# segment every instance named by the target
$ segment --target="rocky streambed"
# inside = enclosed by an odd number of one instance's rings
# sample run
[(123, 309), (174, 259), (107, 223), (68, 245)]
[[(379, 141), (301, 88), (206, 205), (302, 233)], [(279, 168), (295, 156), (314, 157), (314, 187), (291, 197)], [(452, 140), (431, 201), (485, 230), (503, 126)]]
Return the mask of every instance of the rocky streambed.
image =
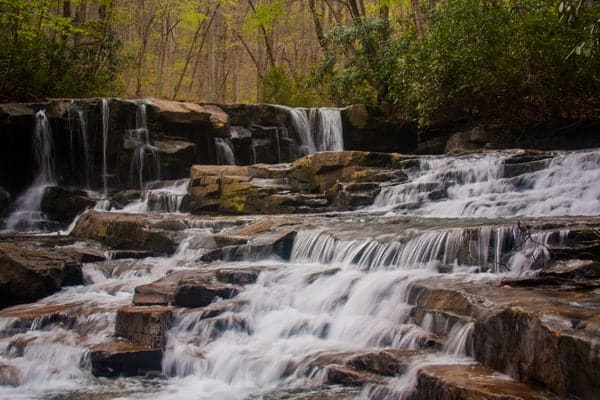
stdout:
[[(523, 152), (483, 153), (457, 157), (424, 157), (355, 152), (321, 152), (287, 164), (239, 166), (192, 166), (190, 178), (178, 191), (160, 191), (174, 183), (154, 184), (142, 198), (114, 192), (100, 209), (83, 212), (67, 232), (39, 235), (5, 232), (0, 238), (0, 398), (81, 399), (144, 398), (243, 399), (594, 399), (600, 397), (600, 210), (596, 191), (600, 168), (598, 151), (573, 153)], [(167, 203), (176, 195), (176, 209), (148, 206)]]

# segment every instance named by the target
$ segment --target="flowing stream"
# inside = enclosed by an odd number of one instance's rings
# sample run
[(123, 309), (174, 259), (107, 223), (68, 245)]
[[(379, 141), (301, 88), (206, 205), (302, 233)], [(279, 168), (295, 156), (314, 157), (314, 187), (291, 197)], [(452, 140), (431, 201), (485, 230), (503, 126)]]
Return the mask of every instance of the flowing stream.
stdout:
[[(218, 223), (207, 220), (181, 231), (178, 251), (173, 256), (88, 263), (84, 266), (86, 285), (68, 288), (21, 310), (49, 307), (65, 308), (61, 318), (48, 320), (39, 317), (28, 322), (5, 314), (0, 317), (0, 363), (19, 370), (19, 385), (0, 387), (0, 398), (21, 399), (82, 399), (95, 394), (98, 398), (167, 399), (238, 399), (283, 398), (295, 390), (319, 389), (326, 383), (326, 373), (318, 364), (321, 356), (388, 349), (421, 350), (431, 337), (432, 315), (427, 315), (420, 324), (416, 323), (408, 296), (412, 282), (452, 274), (478, 282), (506, 274), (520, 276), (540, 267), (548, 259), (547, 244), (561, 244), (569, 230), (527, 234), (511, 217), (549, 217), (600, 214), (600, 154), (599, 150), (565, 153), (535, 161), (524, 170), (512, 170), (508, 161), (515, 153), (494, 152), (462, 157), (431, 157), (422, 159), (409, 173), (408, 180), (385, 185), (374, 205), (366, 210), (326, 217), (306, 216), (294, 240), (288, 261), (271, 252), (250, 252), (241, 260), (209, 262), (200, 259), (214, 249), (215, 241), (238, 226), (235, 216)], [(187, 309), (179, 312), (167, 336), (160, 379), (126, 378), (111, 381), (92, 377), (88, 349), (111, 338), (117, 309), (130, 304), (136, 286), (150, 283), (174, 271), (226, 268), (260, 270), (257, 282), (247, 285), (219, 316), (207, 318), (203, 309)], [(438, 349), (416, 358), (403, 376), (392, 377), (379, 385), (367, 385), (343, 396), (364, 399), (404, 399), (416, 385), (416, 371), (424, 365), (473, 363), (469, 343), (474, 323), (456, 323), (448, 327)], [(127, 208), (125, 212), (179, 212), (189, 181), (185, 180), (147, 190), (143, 199)], [(54, 180), (45, 114), (39, 113), (39, 138), (47, 144), (39, 158), (40, 172), (36, 184), (45, 185)], [(321, 112), (322, 126), (318, 146), (337, 146), (325, 132), (337, 117)], [(138, 127), (142, 146), (148, 146), (147, 127)]]

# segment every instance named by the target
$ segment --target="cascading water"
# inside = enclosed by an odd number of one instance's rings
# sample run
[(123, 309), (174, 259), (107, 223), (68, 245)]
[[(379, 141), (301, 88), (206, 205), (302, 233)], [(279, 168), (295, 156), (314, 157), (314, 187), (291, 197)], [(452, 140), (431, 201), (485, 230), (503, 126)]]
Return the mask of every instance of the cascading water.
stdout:
[(317, 151), (340, 151), (344, 149), (343, 140), (343, 130), (341, 113), (339, 109), (327, 108), (311, 108), (309, 112), (310, 121), (313, 128), (313, 135)]
[[(68, 120), (69, 124), (70, 142), (71, 165), (74, 171), (81, 167), (83, 172), (83, 181), (82, 183), (86, 189), (91, 189), (91, 170), (92, 170), (90, 149), (87, 125), (87, 115), (85, 111), (76, 105), (75, 101), (71, 101), (68, 111), (69, 116)], [(74, 112), (79, 123), (79, 131), (80, 141), (79, 140), (80, 149), (76, 148), (74, 140), (74, 128), (71, 121), (72, 120), (71, 113)], [(76, 154), (81, 154), (81, 159), (79, 166), (76, 159)]]
[(106, 198), (108, 191), (108, 149), (110, 114), (110, 107), (108, 99), (103, 98), (101, 101), (102, 127), (102, 139), (103, 146), (102, 151), (103, 167), (102, 171), (103, 193)]
[(41, 212), (43, 195), (45, 190), (48, 186), (56, 184), (55, 160), (55, 154), (54, 143), (50, 126), (48, 119), (44, 111), (40, 109), (35, 116), (35, 126), (32, 144), (33, 159), (35, 166), (36, 174), (30, 187), (23, 193), (19, 196), (15, 202), (14, 210), (7, 219), (6, 224), (7, 229), (23, 231), (58, 230), (58, 225), (47, 220), (46, 216)]
[(390, 185), (382, 189), (370, 210), (389, 211), (404, 215), (414, 215), (434, 217), (482, 217), (487, 218), (525, 216), (598, 215), (600, 211), (600, 191), (597, 184), (600, 180), (600, 151), (581, 151), (561, 154), (549, 159), (538, 161), (539, 167), (515, 176), (505, 173), (506, 163), (514, 154), (493, 152), (479, 155), (456, 157), (433, 157), (422, 159), (420, 167), (411, 170), (407, 182)]
[(215, 138), (215, 145), (217, 157), (217, 164), (222, 165), (235, 165), (235, 155), (233, 151), (233, 146), (230, 140), (221, 138)]
[(312, 154), (318, 151), (334, 151), (343, 150), (343, 131), (341, 113), (340, 109), (326, 108), (313, 108), (309, 109), (285, 107), (291, 118), (293, 127), (299, 136), (301, 141), (301, 150), (307, 154)]
[[(308, 215), (281, 226), (294, 226), (296, 235), (287, 261), (274, 256), (271, 247), (257, 257), (248, 256), (246, 261), (208, 262), (201, 258), (223, 248), (216, 244), (245, 242), (245, 236), (231, 232), (249, 220), (225, 217), (211, 226), (208, 218), (188, 221), (182, 215), (170, 220), (153, 215), (146, 229), (176, 224), (176, 231), (170, 232), (181, 243), (173, 256), (85, 264), (86, 286), (66, 288), (30, 307), (64, 307), (64, 311), (29, 323), (0, 313), (0, 363), (20, 372), (17, 385), (0, 387), (0, 398), (102, 397), (169, 399), (227, 399), (290, 398), (285, 391), (320, 389), (329, 377), (321, 358), (345, 359), (350, 354), (387, 349), (414, 351), (417, 355), (401, 376), (385, 377), (386, 381), (344, 393), (340, 398), (381, 399), (409, 398), (419, 371), (424, 366), (473, 363), (471, 345), (474, 323), (470, 321), (445, 322), (441, 336), (432, 335), (436, 317), (429, 313), (418, 323), (409, 294), (416, 282), (445, 276), (466, 278), (483, 285), (500, 276), (527, 275), (547, 264), (550, 245), (560, 245), (569, 237), (568, 229), (530, 233), (515, 221), (484, 218), (522, 216), (599, 215), (597, 183), (600, 179), (600, 153), (594, 151), (561, 154), (539, 162), (536, 168), (517, 175), (508, 172), (507, 162), (513, 153), (492, 153), (475, 156), (426, 158), (409, 173), (409, 181), (385, 185), (371, 210), (323, 217)], [(256, 282), (245, 286), (236, 298), (216, 301), (209, 313), (203, 308), (176, 309), (176, 318), (168, 333), (163, 358), (161, 379), (121, 379), (114, 381), (92, 378), (88, 348), (113, 338), (116, 311), (130, 304), (135, 288), (175, 272), (194, 269), (198, 274), (221, 268), (261, 271)], [(186, 179), (161, 186), (147, 185), (143, 157), (139, 157), (142, 165), (133, 167), (132, 180), (146, 188), (143, 198), (122, 210), (129, 213), (179, 212), (190, 181)], [(150, 146), (144, 106), (140, 108), (136, 131), (129, 132), (139, 147)], [(314, 149), (334, 143), (319, 132)], [(270, 218), (254, 219), (261, 227), (271, 222)], [(262, 245), (260, 240), (249, 239), (248, 248)], [(227, 305), (219, 315), (220, 305)]]
[(131, 137), (136, 144), (134, 149), (130, 166), (130, 184), (137, 187), (142, 191), (146, 182), (160, 181), (160, 160), (158, 148), (151, 144), (149, 131), (147, 123), (147, 104), (143, 101), (139, 101), (136, 115), (136, 128), (128, 132)]

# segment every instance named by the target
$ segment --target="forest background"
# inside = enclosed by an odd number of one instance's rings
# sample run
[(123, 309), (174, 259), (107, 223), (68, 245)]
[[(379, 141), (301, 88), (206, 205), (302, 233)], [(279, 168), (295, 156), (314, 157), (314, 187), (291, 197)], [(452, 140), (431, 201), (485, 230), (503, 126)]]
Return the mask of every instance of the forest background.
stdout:
[(268, 102), (294, 106), (363, 104), (384, 105), (404, 119), (426, 127), (444, 121), (478, 118), (531, 124), (552, 119), (584, 119), (598, 114), (600, 103), (600, 0), (163, 0), (0, 0), (0, 101), (33, 100), (48, 97), (84, 97), (99, 96), (152, 97), (221, 103), (245, 103)]

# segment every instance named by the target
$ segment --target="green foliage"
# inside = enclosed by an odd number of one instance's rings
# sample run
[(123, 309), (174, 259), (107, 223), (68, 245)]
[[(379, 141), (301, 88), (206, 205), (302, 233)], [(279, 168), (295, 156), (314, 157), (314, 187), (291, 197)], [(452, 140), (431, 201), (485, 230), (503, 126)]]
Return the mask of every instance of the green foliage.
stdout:
[(317, 87), (322, 87), (324, 92), (337, 104), (363, 103), (373, 103), (381, 100), (386, 96), (393, 66), (399, 51), (399, 43), (389, 39), (388, 24), (378, 18), (363, 18), (360, 22), (349, 26), (337, 26), (326, 36), (326, 43), (327, 51), (322, 62), (315, 68), (311, 84)]
[(268, 103), (288, 105), (293, 107), (300, 106), (312, 106), (323, 105), (322, 99), (313, 89), (308, 86), (303, 78), (291, 78), (283, 66), (278, 66), (267, 71), (261, 80), (264, 101)]
[(397, 23), (385, 31), (381, 21), (367, 17), (351, 26), (334, 28), (328, 35), (328, 52), (315, 72), (314, 83), (324, 85), (324, 90), (336, 103), (393, 101), (403, 113), (426, 125), (444, 121), (468, 118), (498, 118), (506, 120), (522, 119), (530, 122), (559, 117), (575, 117), (600, 104), (600, 56), (599, 50), (600, 11), (597, 2), (572, 0), (571, 16), (565, 16), (566, 7), (556, 0), (443, 0), (428, 11), (425, 7), (426, 30), (423, 38), (419, 39), (411, 27)]
[[(118, 75), (124, 61), (119, 54), (121, 42), (110, 29), (110, 22), (109, 18), (90, 20), (78, 24), (70, 17), (57, 14), (55, 7), (57, 2), (38, 0), (0, 0), (0, 40), (3, 44), (0, 48), (0, 91), (9, 97), (86, 96), (109, 94), (118, 94), (120, 90)], [(96, 4), (105, 6), (106, 16), (110, 15), (112, 1), (104, 0)]]

